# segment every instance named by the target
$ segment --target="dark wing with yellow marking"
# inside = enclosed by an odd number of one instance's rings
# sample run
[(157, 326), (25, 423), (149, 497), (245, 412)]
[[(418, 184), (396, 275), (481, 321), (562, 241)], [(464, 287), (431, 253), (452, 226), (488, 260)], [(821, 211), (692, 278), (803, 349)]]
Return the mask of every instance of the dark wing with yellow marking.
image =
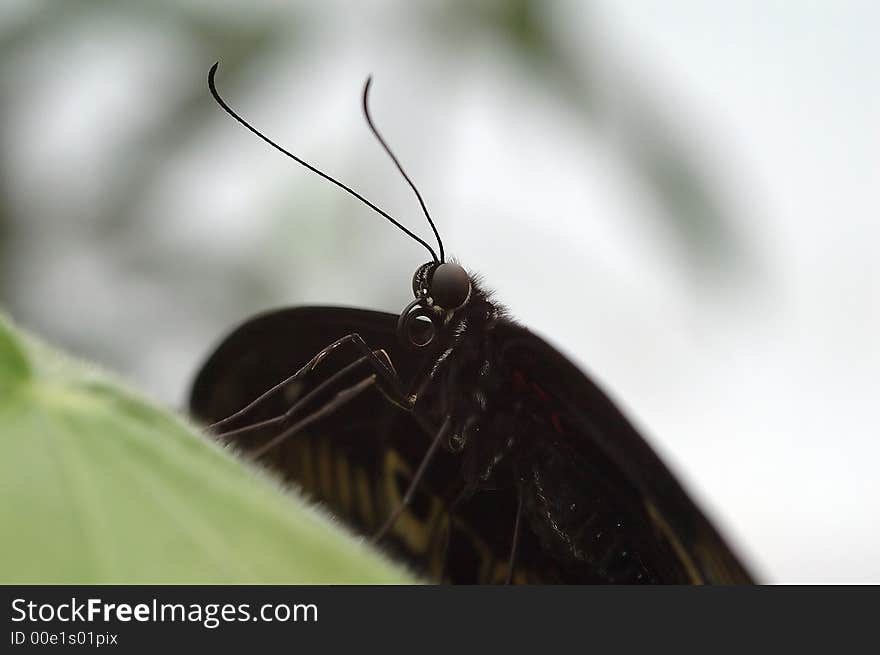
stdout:
[[(260, 462), (319, 502), (358, 532), (370, 536), (402, 498), (428, 446), (429, 439), (408, 414), (390, 405), (377, 391), (370, 390), (267, 453)], [(422, 370), (422, 359), (399, 346), (396, 335), (397, 315), (327, 306), (273, 310), (246, 321), (219, 344), (196, 377), (190, 399), (190, 412), (204, 423), (213, 423), (234, 413), (295, 372), (332, 341), (356, 331), (372, 349), (386, 349), (405, 385)], [(383, 543), (383, 548), (427, 577), (468, 584), (504, 581), (516, 504), (512, 490), (480, 494), (450, 512), (450, 507), (461, 486), (460, 457), (441, 451), (436, 455), (414, 499)], [(242, 423), (252, 423), (284, 413), (296, 399), (361, 355), (354, 348), (342, 347), (321, 363), (314, 373), (255, 408)], [(277, 427), (230, 438), (231, 446), (244, 452), (258, 448), (280, 432)], [(537, 545), (527, 542), (534, 571), (550, 568)], [(522, 569), (516, 578), (518, 582), (554, 581)], [(371, 373), (366, 365), (334, 388), (333, 392)]]

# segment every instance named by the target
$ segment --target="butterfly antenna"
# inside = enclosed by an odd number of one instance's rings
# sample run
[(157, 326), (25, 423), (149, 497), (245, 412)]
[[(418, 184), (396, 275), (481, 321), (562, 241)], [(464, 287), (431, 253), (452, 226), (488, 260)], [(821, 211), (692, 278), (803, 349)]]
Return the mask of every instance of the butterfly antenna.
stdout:
[(386, 212), (353, 189), (300, 158), (279, 145), (256, 129), (230, 107), (220, 96), (215, 86), (215, 75), (220, 63), (216, 61), (208, 73), (208, 85), (211, 93), (216, 102), (230, 115), (246, 128), (267, 143), (306, 168), (339, 187), (362, 202), (394, 225), (428, 250), (434, 261), (440, 263), (442, 259), (442, 244), (441, 247), (441, 259), (439, 260), (433, 248), (425, 241), (419, 237)]
[(364, 88), (362, 99), (363, 109), (367, 123), (372, 133), (395, 165), (400, 173), (409, 185), (416, 196), (423, 212), (429, 223), (432, 229), (439, 246), (440, 258), (440, 263), (445, 262), (444, 248), (441, 238), (433, 220), (419, 191), (373, 122), (370, 112), (368, 102), (369, 92), (372, 81), (372, 75), (367, 78)]

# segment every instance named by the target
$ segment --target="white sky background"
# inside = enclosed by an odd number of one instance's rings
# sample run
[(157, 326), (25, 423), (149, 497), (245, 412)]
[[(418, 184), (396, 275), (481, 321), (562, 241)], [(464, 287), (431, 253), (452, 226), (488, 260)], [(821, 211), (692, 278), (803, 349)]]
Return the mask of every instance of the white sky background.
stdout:
[[(263, 61), (229, 101), (275, 137), (417, 225), (417, 207), (365, 131), (356, 102), (364, 76), (373, 72), (374, 114), (425, 193), (451, 254), (481, 274), (515, 315), (596, 374), (734, 539), (762, 579), (777, 582), (880, 582), (880, 456), (877, 245), (880, 238), (880, 80), (880, 6), (867, 2), (678, 2), (604, 2), (588, 17), (573, 9), (557, 27), (562, 37), (590, 34), (592, 56), (637, 82), (705, 164), (752, 257), (753, 270), (742, 285), (692, 279), (662, 222), (643, 219), (655, 210), (604, 139), (584, 139), (579, 117), (546, 98), (488, 47), (476, 61), (421, 46), (420, 34), (392, 31), (398, 5), (347, 14), (328, 3), (334, 19), (307, 51)], [(282, 283), (272, 304), (344, 304), (398, 311), (408, 302), (411, 273), (424, 257), (416, 247), (333, 190), (274, 154), (219, 113), (198, 146), (169, 162), (166, 175), (142, 210), (162, 234), (149, 248), (198, 248), (216, 252), (217, 267), (228, 257), (253, 258), (255, 266), (273, 267)], [(162, 99), (179, 85), (202, 84), (209, 64), (224, 54), (194, 52), (168, 32), (118, 24), (109, 19), (71, 29), (68, 40), (35, 46), (20, 63), (31, 95), (21, 96), (7, 121), (29, 125), (8, 147), (21, 212), (56, 218), (72, 203), (88, 208), (113, 163), (115, 136), (161, 115)], [(57, 323), (75, 331), (127, 335), (128, 375), (160, 398), (177, 403), (208, 346), (244, 315), (230, 306), (228, 324), (209, 324), (170, 290), (116, 279), (113, 259), (71, 247), (82, 225), (58, 223), (54, 239), (22, 256), (21, 273), (35, 291), (26, 324)], [(327, 268), (334, 229), (356, 237)], [(277, 240), (278, 206), (290, 216), (290, 243)], [(155, 103), (144, 102), (134, 71), (149, 83)], [(322, 220), (334, 226), (330, 233), (309, 227)], [(309, 198), (308, 212), (297, 211), (300, 194)]]

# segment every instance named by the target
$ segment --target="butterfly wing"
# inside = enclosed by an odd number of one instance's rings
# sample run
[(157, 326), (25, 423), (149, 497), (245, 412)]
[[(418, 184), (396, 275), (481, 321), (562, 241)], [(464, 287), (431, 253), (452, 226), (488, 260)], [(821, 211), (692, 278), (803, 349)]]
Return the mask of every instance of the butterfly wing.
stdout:
[[(543, 489), (559, 501), (567, 499), (571, 489), (603, 489), (632, 519), (649, 527), (640, 534), (640, 551), (663, 581), (734, 583), (750, 582), (747, 572), (666, 467), (606, 395), (564, 356), (531, 332), (507, 322), (498, 327), (504, 359), (545, 391), (578, 439), (536, 451), (531, 472), (550, 482), (564, 482), (569, 488)], [(430, 441), (408, 414), (392, 406), (377, 391), (368, 391), (268, 453), (261, 462), (323, 504), (359, 533), (370, 535), (399, 504)], [(195, 379), (190, 400), (191, 413), (208, 424), (226, 418), (284, 379), (337, 338), (357, 332), (372, 349), (385, 349), (406, 386), (423, 368), (423, 358), (399, 346), (396, 336), (397, 315), (356, 309), (307, 307), (273, 311), (252, 318), (233, 331), (214, 351)], [(412, 503), (401, 516), (383, 546), (426, 576), (461, 583), (499, 582), (505, 579), (517, 497), (511, 488), (483, 491), (456, 506), (454, 502), (461, 485), (461, 461), (443, 450), (436, 455)], [(531, 530), (523, 530), (517, 556), (516, 582), (598, 582), (602, 577), (562, 570), (553, 552)], [(260, 404), (243, 422), (247, 424), (284, 413), (302, 395), (361, 354), (345, 347), (320, 364), (316, 372)], [(278, 435), (278, 427), (235, 436), (228, 440), (233, 447), (246, 453)], [(339, 384), (354, 383), (371, 372), (366, 366)]]
[[(564, 499), (568, 490), (555, 488), (566, 481), (587, 489), (596, 489), (622, 507), (628, 519), (650, 527), (650, 532), (636, 531), (637, 546), (661, 582), (732, 584), (749, 584), (752, 578), (724, 540), (693, 501), (675, 477), (607, 395), (586, 375), (553, 347), (532, 332), (512, 323), (504, 323), (498, 327), (498, 337), (503, 346), (503, 360), (537, 393), (546, 399), (551, 420), (568, 436), (551, 447), (538, 448), (533, 455), (529, 475), (545, 488), (533, 491), (538, 498), (556, 495)], [(554, 508), (544, 507), (541, 511), (550, 512)]]

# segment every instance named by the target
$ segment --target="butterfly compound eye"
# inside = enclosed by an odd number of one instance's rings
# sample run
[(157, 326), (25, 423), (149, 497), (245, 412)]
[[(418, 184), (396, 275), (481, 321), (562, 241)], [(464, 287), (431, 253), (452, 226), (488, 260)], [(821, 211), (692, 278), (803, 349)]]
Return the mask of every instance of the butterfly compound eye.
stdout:
[(471, 287), (469, 276), (463, 268), (457, 264), (449, 263), (442, 263), (435, 269), (430, 283), (430, 294), (435, 304), (447, 310), (455, 309), (461, 306), (467, 299), (470, 293)]

